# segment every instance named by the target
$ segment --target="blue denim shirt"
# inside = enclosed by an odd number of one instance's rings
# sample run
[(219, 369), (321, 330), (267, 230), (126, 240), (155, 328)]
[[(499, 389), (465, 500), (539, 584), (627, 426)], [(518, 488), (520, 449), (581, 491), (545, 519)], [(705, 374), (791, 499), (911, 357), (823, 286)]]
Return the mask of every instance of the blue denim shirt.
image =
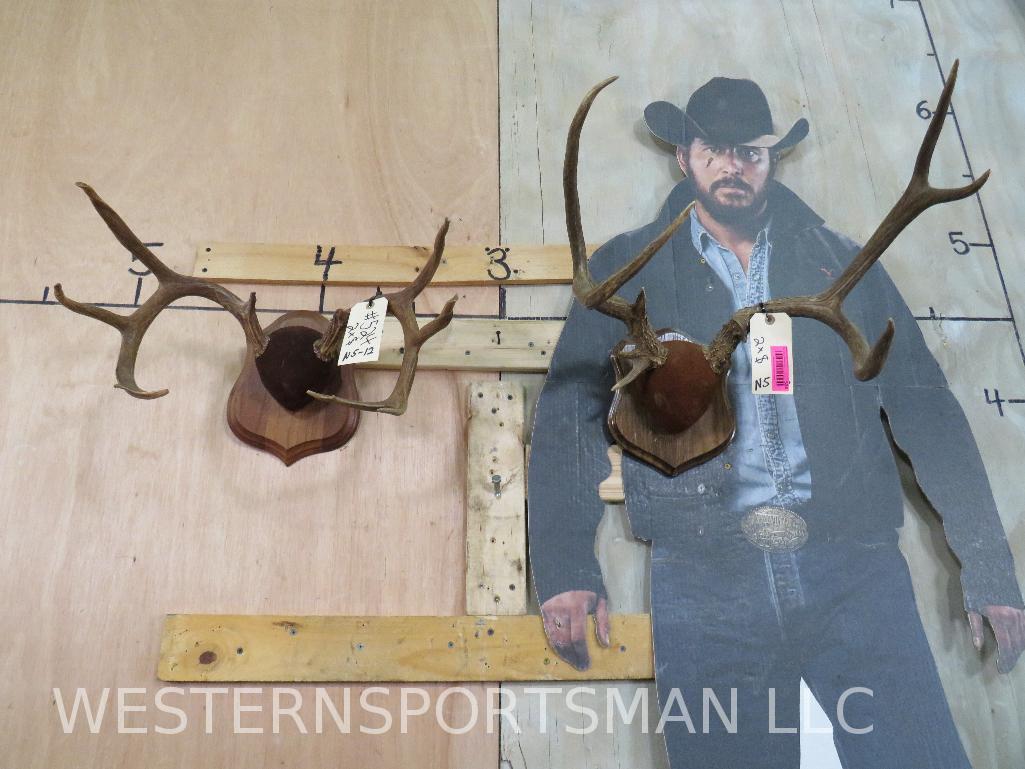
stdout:
[[(767, 504), (791, 507), (810, 498), (811, 478), (808, 460), (800, 429), (793, 395), (754, 395), (751, 390), (751, 372), (749, 346), (745, 341), (733, 353), (730, 380), (737, 425), (737, 433), (731, 453), (737, 472), (737, 482), (731, 490), (735, 510), (740, 511)], [(731, 292), (734, 310), (770, 299), (767, 282), (768, 266), (772, 253), (772, 244), (769, 237), (771, 222), (758, 234), (751, 256), (747, 275), (735, 253), (716, 241), (700, 222), (695, 212), (690, 216), (692, 241), (696, 250)]]

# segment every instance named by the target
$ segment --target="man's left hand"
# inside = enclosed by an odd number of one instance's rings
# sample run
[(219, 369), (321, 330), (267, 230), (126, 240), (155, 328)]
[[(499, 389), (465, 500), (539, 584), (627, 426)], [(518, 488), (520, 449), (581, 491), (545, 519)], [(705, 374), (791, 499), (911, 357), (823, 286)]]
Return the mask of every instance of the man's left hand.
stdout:
[(999, 673), (1009, 674), (1025, 649), (1025, 611), (1008, 606), (987, 605), (983, 607), (981, 613), (969, 610), (968, 615), (975, 648), (981, 652), (984, 645), (983, 616), (989, 622), (997, 642), (997, 669)]

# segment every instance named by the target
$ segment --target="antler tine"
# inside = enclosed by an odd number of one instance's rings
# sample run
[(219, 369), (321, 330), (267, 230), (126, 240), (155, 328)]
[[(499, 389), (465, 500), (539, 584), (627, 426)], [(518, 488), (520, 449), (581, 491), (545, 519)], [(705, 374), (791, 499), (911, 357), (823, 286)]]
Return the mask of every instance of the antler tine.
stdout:
[(921, 184), (939, 199), (935, 202), (943, 202), (961, 199), (977, 192), (985, 183), (989, 175), (989, 169), (972, 183), (959, 188), (932, 188), (928, 180), (933, 154), (949, 110), (951, 100), (959, 69), (959, 59), (956, 59), (952, 67), (916, 159), (912, 180)]
[(425, 265), (410, 284), (398, 291), (386, 295), (390, 302), (401, 303), (410, 302), (418, 296), (423, 291), (433, 278), (442, 260), (447, 235), (450, 225), (450, 221), (446, 216), (435, 237), (432, 254)]
[(602, 90), (619, 77), (613, 76), (595, 85), (584, 97), (571, 122), (567, 139), (563, 178), (567, 231), (573, 265), (573, 285), (575, 297), (585, 306), (627, 323), (629, 336), (638, 344), (632, 356), (630, 373), (615, 384), (614, 389), (621, 389), (650, 367), (664, 363), (668, 354), (665, 346), (660, 343), (647, 317), (642, 293), (633, 305), (615, 293), (639, 272), (672, 236), (689, 214), (694, 204), (687, 206), (665, 229), (628, 263), (599, 284), (595, 281), (589, 269), (580, 208), (577, 177), (580, 137), (585, 120), (596, 97)]
[[(612, 388), (613, 392), (624, 388), (658, 363), (660, 366), (665, 360), (660, 360), (643, 346), (635, 344), (632, 349), (620, 353), (619, 357), (628, 362), (629, 368), (626, 374), (616, 381)], [(633, 318), (642, 319), (646, 322), (646, 294), (642, 288), (632, 308)], [(655, 343), (662, 347), (656, 338)]]
[(254, 292), (246, 302), (218, 284), (178, 273), (163, 263), (141, 241), (114, 210), (87, 183), (76, 183), (89, 198), (98, 213), (119, 242), (145, 265), (158, 280), (158, 289), (136, 310), (125, 317), (103, 308), (79, 302), (66, 296), (60, 283), (54, 284), (54, 293), (57, 301), (72, 311), (101, 321), (117, 329), (122, 338), (116, 369), (116, 388), (122, 389), (137, 398), (150, 399), (161, 397), (168, 393), (167, 389), (150, 391), (140, 388), (135, 380), (134, 370), (140, 344), (149, 326), (160, 312), (175, 300), (188, 296), (198, 296), (219, 304), (232, 314), (242, 325), (249, 345), (257, 356), (263, 352), (267, 344), (267, 338), (256, 316)]
[[(372, 402), (352, 400), (310, 391), (306, 393), (317, 400), (337, 403), (362, 410), (401, 416), (407, 408), (409, 395), (415, 376), (420, 348), (426, 341), (449, 325), (453, 317), (454, 306), (458, 297), (454, 296), (448, 300), (440, 313), (422, 328), (417, 323), (413, 303), (434, 276), (441, 262), (450, 221), (446, 218), (436, 235), (433, 252), (427, 263), (413, 281), (403, 289), (384, 295), (388, 300), (388, 311), (398, 319), (403, 332), (403, 357), (397, 381), (390, 395), (384, 400)], [(325, 360), (337, 355), (342, 341), (341, 334), (334, 334), (330, 343), (326, 331), (317, 353)], [(344, 332), (344, 322), (340, 319), (348, 315), (348, 311), (337, 311), (332, 321), (333, 327), (339, 321)]]
[(614, 293), (640, 271), (673, 234), (685, 219), (692, 207), (688, 206), (670, 225), (629, 263), (598, 285), (590, 273), (580, 210), (577, 176), (580, 137), (585, 120), (596, 97), (607, 86), (617, 80), (619, 76), (612, 76), (593, 87), (585, 96), (575, 114), (569, 129), (565, 156), (563, 177), (567, 227), (574, 272), (573, 287), (578, 300), (587, 307), (627, 322), (633, 318), (634, 306)]
[(89, 184), (82, 182), (76, 182), (76, 186), (83, 190), (91, 202), (94, 208), (122, 246), (142, 262), (159, 280), (169, 279), (180, 275), (164, 264), (132, 231), (124, 221), (95, 191)]
[(976, 193), (987, 181), (990, 174), (989, 169), (970, 184), (954, 188), (934, 188), (929, 181), (931, 163), (949, 107), (959, 68), (959, 59), (955, 61), (921, 144), (911, 178), (903, 194), (845, 271), (823, 296), (832, 298), (837, 297), (842, 301), (892, 242), (914, 219), (931, 206), (964, 198)]
[[(955, 61), (919, 149), (911, 179), (902, 195), (849, 265), (830, 287), (818, 295), (770, 300), (764, 303), (764, 311), (788, 313), (794, 316), (811, 318), (826, 324), (839, 334), (852, 353), (855, 376), (862, 381), (871, 379), (877, 375), (885, 363), (895, 332), (893, 320), (889, 319), (886, 328), (874, 345), (870, 345), (858, 329), (842, 312), (841, 307), (844, 300), (900, 233), (925, 210), (936, 204), (962, 199), (976, 193), (987, 181), (990, 174), (988, 170), (970, 184), (954, 188), (934, 188), (929, 181), (931, 163), (950, 103), (960, 63)], [(731, 354), (748, 332), (751, 318), (761, 307), (745, 307), (733, 315), (706, 350), (706, 356), (714, 371), (720, 372), (728, 368)]]

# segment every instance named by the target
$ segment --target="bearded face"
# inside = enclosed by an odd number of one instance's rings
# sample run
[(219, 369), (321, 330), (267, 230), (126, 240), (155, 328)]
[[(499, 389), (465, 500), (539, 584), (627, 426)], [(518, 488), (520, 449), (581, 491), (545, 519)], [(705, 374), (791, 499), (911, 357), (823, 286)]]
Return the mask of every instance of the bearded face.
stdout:
[(741, 225), (758, 219), (764, 211), (774, 164), (767, 149), (754, 147), (718, 145), (695, 139), (688, 148), (680, 148), (677, 153), (681, 167), (692, 180), (697, 200), (707, 212), (723, 225)]

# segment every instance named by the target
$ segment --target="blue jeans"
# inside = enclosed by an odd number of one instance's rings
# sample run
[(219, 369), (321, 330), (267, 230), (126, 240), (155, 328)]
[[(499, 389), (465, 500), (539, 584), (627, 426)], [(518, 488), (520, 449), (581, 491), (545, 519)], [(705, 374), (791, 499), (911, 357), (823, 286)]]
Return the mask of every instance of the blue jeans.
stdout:
[[(799, 727), (799, 683), (802, 676), (833, 723), (835, 746), (844, 769), (969, 769), (915, 605), (908, 569), (891, 530), (878, 542), (812, 540), (795, 553), (769, 554), (746, 542), (738, 532), (712, 543), (703, 537), (680, 537), (678, 542), (654, 542), (651, 580), (653, 628), (660, 709), (664, 710), (674, 687), (681, 691), (670, 715), (680, 715), (679, 700), (685, 703), (691, 720), (666, 723), (665, 736), (671, 765), (676, 769), (799, 769), (800, 759), (799, 733), (771, 733), (770, 714), (776, 730)], [(712, 706), (702, 707), (712, 694), (730, 717), (732, 688), (736, 690), (735, 734)], [(707, 726), (702, 711), (709, 710)]]

